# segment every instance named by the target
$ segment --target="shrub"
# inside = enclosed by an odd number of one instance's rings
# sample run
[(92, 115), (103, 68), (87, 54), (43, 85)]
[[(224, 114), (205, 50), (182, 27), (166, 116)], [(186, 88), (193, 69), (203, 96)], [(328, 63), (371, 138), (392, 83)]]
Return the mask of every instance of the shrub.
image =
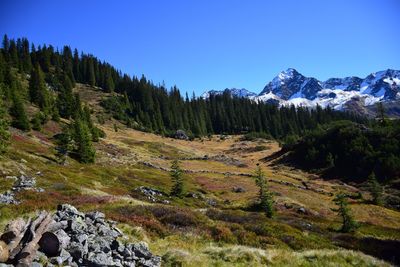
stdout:
[(211, 228), (211, 233), (212, 237), (215, 241), (220, 242), (232, 243), (236, 242), (236, 239), (230, 229), (224, 226), (217, 225), (212, 227)]
[(241, 140), (246, 141), (253, 141), (257, 139), (265, 139), (270, 140), (274, 138), (270, 135), (266, 133), (262, 132), (252, 132), (245, 134), (241, 139)]
[(157, 206), (152, 206), (148, 208), (152, 215), (165, 225), (169, 225), (174, 226), (181, 227), (198, 226), (202, 224), (205, 220), (204, 216), (200, 213), (191, 211), (190, 209), (179, 208), (175, 207), (171, 207), (160, 205), (155, 205)]

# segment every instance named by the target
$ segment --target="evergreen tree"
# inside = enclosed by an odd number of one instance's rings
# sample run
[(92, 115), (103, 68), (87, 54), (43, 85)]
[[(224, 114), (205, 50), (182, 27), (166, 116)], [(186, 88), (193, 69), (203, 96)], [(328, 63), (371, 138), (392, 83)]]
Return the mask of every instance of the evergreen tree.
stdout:
[(22, 48), (21, 55), (21, 66), (23, 71), (27, 73), (31, 72), (32, 64), (30, 53), (30, 48), (29, 41), (25, 38), (23, 38), (22, 41), (22, 45), (21, 50)]
[(75, 100), (73, 94), (72, 87), (73, 87), (69, 77), (65, 74), (64, 75), (63, 80), (63, 85), (60, 87), (60, 91), (57, 97), (57, 105), (58, 111), (60, 116), (64, 118), (69, 118), (73, 115), (74, 111), (74, 102)]
[(86, 81), (90, 84), (88, 85), (95, 86), (96, 84), (95, 70), (94, 67), (93, 58), (91, 57), (89, 57), (88, 61), (87, 65), (88, 64), (87, 68)]
[(260, 166), (258, 165), (254, 175), (254, 177), (256, 184), (259, 188), (259, 197), (258, 195), (259, 200), (259, 204), (262, 210), (266, 213), (267, 217), (272, 218), (274, 214), (273, 203), (273, 198), (272, 194), (268, 189), (267, 182), (264, 174)]
[(43, 121), (44, 121), (43, 114), (40, 112), (39, 112), (35, 114), (31, 121), (32, 129), (37, 130), (35, 131), (40, 131), (42, 127)]
[(172, 181), (173, 185), (171, 191), (171, 195), (173, 196), (182, 197), (184, 188), (183, 179), (183, 173), (179, 165), (179, 161), (178, 160), (174, 160), (171, 165), (171, 169), (170, 174)]
[(340, 230), (342, 232), (346, 233), (355, 231), (358, 227), (358, 225), (354, 220), (350, 210), (348, 206), (347, 195), (343, 193), (340, 193), (335, 196), (334, 200), (333, 200), (338, 207), (337, 209), (333, 209), (334, 212), (335, 210), (342, 219), (342, 226)]
[(46, 84), (44, 79), (44, 75), (39, 65), (36, 65), (32, 71), (29, 83), (29, 93), (31, 102), (37, 104), (40, 108), (45, 114), (49, 114), (50, 113), (51, 103), (49, 92), (47, 88), (46, 89)]
[(29, 119), (28, 119), (23, 102), (20, 95), (19, 94), (16, 90), (12, 90), (12, 101), (11, 114), (13, 118), (12, 123), (13, 126), (20, 129), (25, 131), (29, 131), (30, 129)]
[(377, 112), (377, 116), (378, 116), (377, 118), (384, 127), (387, 123), (386, 122), (385, 110), (382, 102), (377, 102), (376, 106)]
[(64, 165), (67, 159), (68, 154), (72, 151), (72, 146), (73, 148), (72, 141), (71, 132), (70, 134), (71, 129), (69, 127), (65, 126), (64, 125), (62, 132), (56, 136), (56, 148), (55, 146), (56, 152), (56, 157), (58, 158), (58, 162), (63, 165)]
[(111, 70), (109, 66), (106, 70), (105, 79), (105, 83), (104, 85), (106, 92), (113, 92), (115, 88), (115, 85), (111, 74)]
[(367, 179), (368, 185), (368, 189), (372, 196), (372, 203), (376, 205), (382, 205), (383, 203), (382, 195), (383, 191), (382, 187), (378, 181), (377, 180), (374, 172), (372, 172), (368, 177), (368, 181)]
[(92, 144), (92, 138), (90, 132), (90, 130), (86, 123), (82, 120), (79, 119), (74, 121), (74, 139), (76, 146), (76, 152), (80, 162), (85, 163), (93, 163), (95, 159), (95, 150)]
[(9, 144), (10, 135), (9, 128), (9, 122), (7, 118), (7, 113), (5, 108), (3, 104), (2, 96), (0, 93), (0, 154), (3, 154), (6, 150)]

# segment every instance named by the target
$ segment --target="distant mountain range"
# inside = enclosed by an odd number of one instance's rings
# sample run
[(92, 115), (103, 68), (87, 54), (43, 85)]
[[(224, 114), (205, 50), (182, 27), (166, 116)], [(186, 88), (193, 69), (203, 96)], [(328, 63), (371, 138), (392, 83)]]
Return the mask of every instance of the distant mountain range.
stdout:
[(323, 107), (329, 106), (337, 110), (341, 110), (367, 107), (371, 106), (380, 101), (387, 103), (400, 102), (400, 71), (390, 69), (373, 73), (363, 79), (355, 76), (343, 78), (331, 78), (323, 82), (313, 77), (306, 77), (293, 68), (290, 68), (285, 71), (280, 72), (271, 82), (269, 82), (259, 94), (254, 93), (245, 89), (227, 89), (220, 91), (213, 90), (205, 92), (201, 97), (206, 98), (213, 94), (221, 94), (227, 90), (234, 96), (250, 98), (256, 101), (261, 101), (275, 103), (279, 105), (290, 105), (311, 107), (315, 107), (317, 104)]

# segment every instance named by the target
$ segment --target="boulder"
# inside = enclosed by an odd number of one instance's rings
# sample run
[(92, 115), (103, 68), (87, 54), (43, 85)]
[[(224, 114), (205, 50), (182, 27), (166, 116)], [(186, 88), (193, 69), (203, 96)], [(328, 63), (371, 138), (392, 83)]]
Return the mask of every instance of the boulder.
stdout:
[(237, 186), (236, 186), (232, 188), (232, 191), (236, 193), (243, 193), (247, 191), (242, 187), (238, 186)]
[(174, 135), (174, 138), (177, 139), (184, 140), (188, 140), (189, 138), (185, 131), (181, 130), (177, 130)]

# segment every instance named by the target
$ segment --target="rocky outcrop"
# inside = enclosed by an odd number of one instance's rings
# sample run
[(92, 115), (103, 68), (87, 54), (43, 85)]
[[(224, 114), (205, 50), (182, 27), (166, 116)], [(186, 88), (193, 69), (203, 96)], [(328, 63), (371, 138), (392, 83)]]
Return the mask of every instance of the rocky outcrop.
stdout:
[[(147, 244), (143, 242), (137, 243), (124, 243), (120, 241), (123, 234), (115, 225), (116, 223), (112, 221), (107, 221), (103, 213), (96, 211), (85, 214), (79, 211), (74, 207), (67, 204), (59, 206), (57, 212), (51, 217), (51, 221), (46, 227), (45, 233), (41, 235), (40, 241), (37, 244), (38, 250), (29, 266), (42, 266), (42, 262), (50, 266), (130, 266), (145, 266), (152, 267), (161, 265), (161, 258), (153, 255), (149, 250)], [(24, 247), (27, 243), (32, 242), (32, 236), (25, 233), (22, 239), (18, 242), (17, 247)], [(16, 265), (21, 257), (21, 253), (14, 253), (15, 257), (7, 259), (7, 263)], [(27, 229), (32, 228), (29, 220), (25, 225), (28, 225)], [(6, 240), (6, 232), (1, 239)]]
[(189, 140), (189, 138), (185, 131), (181, 130), (177, 130), (174, 135), (174, 138), (177, 139), (185, 140)]
[(22, 174), (18, 177), (14, 176), (6, 176), (6, 179), (11, 179), (15, 180), (14, 184), (11, 189), (2, 194), (0, 194), (0, 203), (3, 204), (18, 204), (21, 202), (15, 198), (15, 194), (21, 191), (28, 190), (32, 190), (38, 192), (42, 192), (45, 190), (44, 189), (36, 187), (36, 181), (35, 177), (28, 176), (24, 174)]

